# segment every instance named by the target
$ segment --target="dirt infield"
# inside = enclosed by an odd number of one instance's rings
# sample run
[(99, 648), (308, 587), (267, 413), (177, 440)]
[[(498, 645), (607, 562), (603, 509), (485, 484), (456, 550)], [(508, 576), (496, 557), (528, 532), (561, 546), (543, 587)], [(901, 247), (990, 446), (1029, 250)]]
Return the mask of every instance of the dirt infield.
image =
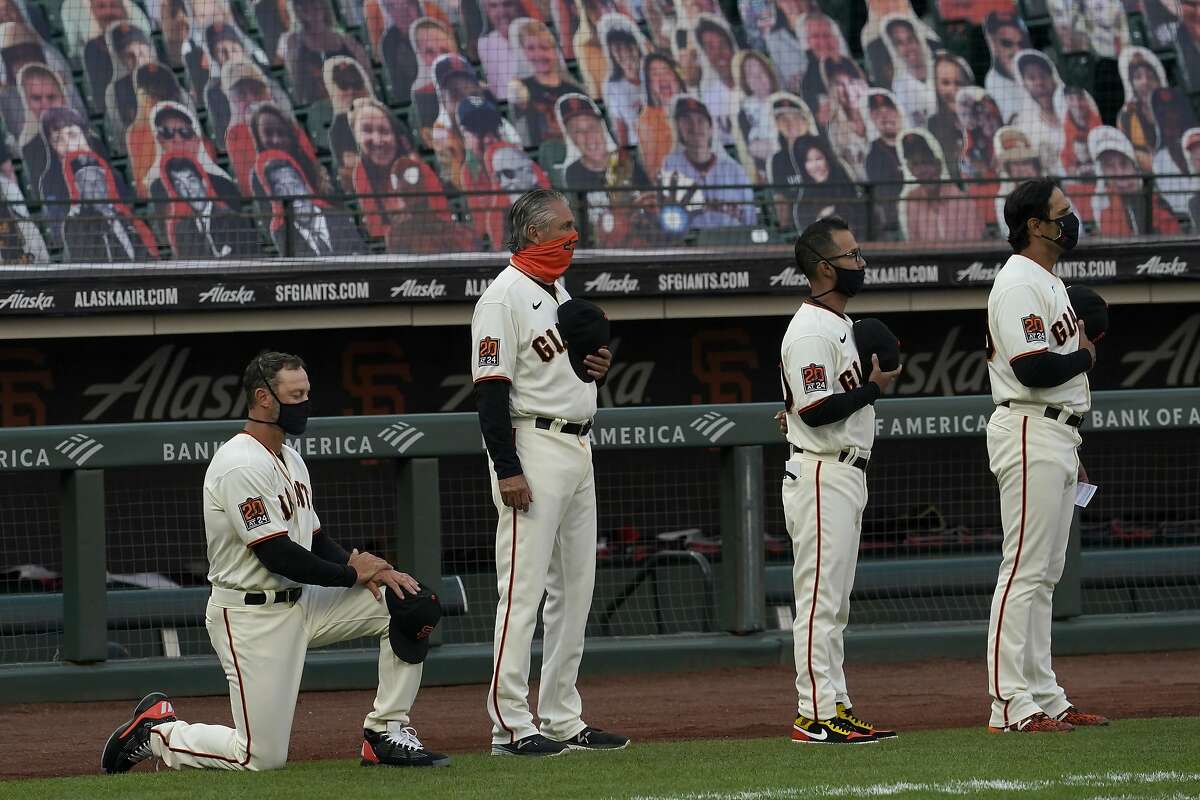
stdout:
[[(588, 722), (629, 734), (637, 741), (785, 735), (794, 712), (794, 674), (786, 666), (584, 679), (580, 684)], [(941, 660), (879, 665), (848, 665), (847, 672), (856, 710), (880, 724), (904, 730), (986, 725), (988, 703), (984, 663), (980, 660)], [(1200, 655), (1200, 651), (1056, 658), (1054, 667), (1077, 705), (1113, 717), (1200, 716)], [(132, 703), (126, 701), (79, 704), (32, 704), (0, 706), (0, 777), (33, 777), (98, 772), (100, 749), (110, 731), (126, 718)], [(303, 693), (297, 707), (289, 759), (294, 760), (354, 757), (361, 742), (361, 720), (372, 704), (373, 692)], [(484, 751), (490, 742), (490, 722), (484, 709), (485, 686), (433, 687), (420, 692), (413, 721), (426, 745), (449, 752)], [(185, 720), (231, 724), (227, 697), (174, 698), (178, 715)]]

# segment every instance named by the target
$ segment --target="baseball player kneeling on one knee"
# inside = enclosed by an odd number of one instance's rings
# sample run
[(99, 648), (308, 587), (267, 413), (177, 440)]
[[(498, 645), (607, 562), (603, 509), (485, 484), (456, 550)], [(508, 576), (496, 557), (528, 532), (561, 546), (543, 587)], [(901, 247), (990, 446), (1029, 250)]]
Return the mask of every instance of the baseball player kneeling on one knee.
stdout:
[(283, 440), (304, 433), (310, 410), (308, 377), (300, 357), (264, 351), (249, 364), (242, 378), (250, 412), (244, 430), (219, 448), (208, 467), (203, 486), (203, 507), (212, 589), (205, 616), (210, 640), (228, 680), (234, 727), (178, 721), (170, 702), (161, 692), (151, 693), (136, 706), (133, 717), (114, 732), (101, 755), (104, 772), (123, 772), (153, 754), (169, 767), (265, 770), (284, 766), (295, 708), (307, 649), (367, 636), (380, 637), (379, 684), (374, 706), (363, 723), (362, 765), (433, 766), (448, 764), (448, 757), (424, 749), (409, 721), (432, 631), (442, 613), (436, 596), (378, 556), (356, 550), (346, 553), (321, 526), (308, 470), (299, 453)]
[[(594, 583), (597, 527), (595, 487), (589, 433), (596, 409), (597, 385), (611, 365), (607, 320), (593, 305), (570, 299), (560, 278), (569, 266), (578, 237), (573, 216), (562, 194), (538, 189), (521, 196), (508, 212), (511, 261), (479, 299), (472, 319), (472, 340), (478, 346), (471, 363), (482, 433), (488, 451), (493, 499), (498, 513), (496, 560), (499, 598), (494, 635), (494, 671), (485, 705), (493, 723), (493, 755), (554, 756), (572, 749), (603, 750), (625, 748), (628, 738), (586, 725), (576, 684)], [(538, 708), (542, 723), (536, 725), (528, 704), (531, 644), (543, 595), (544, 643)]]
[(997, 732), (1066, 732), (1077, 726), (1108, 724), (1104, 717), (1079, 711), (1068, 700), (1051, 667), (1052, 594), (1064, 567), (1078, 480), (1087, 480), (1077, 452), (1082, 441), (1078, 429), (1091, 404), (1087, 373), (1095, 364), (1096, 352), (1090, 336), (1098, 340), (1107, 330), (1107, 311), (1101, 298), (1083, 287), (1067, 288), (1052, 270), (1059, 258), (1077, 244), (1080, 222), (1063, 192), (1050, 179), (1037, 179), (1019, 184), (1005, 201), (1004, 214), (1013, 253), (996, 276), (987, 304), (989, 379), (996, 408), (986, 429), (990, 468), (998, 481), (1003, 532), (1003, 556), (991, 608), (987, 654), (991, 708), (989, 728)]
[(877, 319), (853, 323), (844, 313), (848, 299), (856, 295), (864, 283), (866, 262), (848, 225), (838, 217), (827, 217), (810, 224), (796, 241), (795, 260), (809, 280), (812, 292), (793, 317), (781, 345), (781, 374), (786, 409), (776, 416), (789, 443), (790, 458), (785, 467), (782, 492), (786, 524), (793, 543), (796, 616), (793, 628), (799, 712), (790, 737), (797, 743), (848, 744), (869, 743), (896, 736), (894, 732), (875, 727), (854, 714), (843, 670), (843, 641), (867, 495), (866, 474), (875, 432), (874, 402), (900, 373), (898, 341)]

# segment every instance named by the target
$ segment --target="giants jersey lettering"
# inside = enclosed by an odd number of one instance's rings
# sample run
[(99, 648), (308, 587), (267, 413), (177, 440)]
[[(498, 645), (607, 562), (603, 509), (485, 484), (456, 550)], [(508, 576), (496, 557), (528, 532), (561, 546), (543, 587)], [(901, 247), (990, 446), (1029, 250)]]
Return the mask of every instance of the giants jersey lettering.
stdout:
[(1015, 254), (1009, 258), (996, 277), (988, 299), (987, 353), (993, 402), (1016, 401), (1039, 403), (1067, 408), (1079, 414), (1090, 408), (1090, 387), (1086, 374), (1081, 374), (1058, 386), (1045, 388), (1027, 387), (1018, 380), (1012, 368), (1014, 361), (1042, 352), (1068, 354), (1079, 350), (1078, 319), (1071, 305), (1062, 280), (1026, 257)]
[(837, 453), (849, 447), (871, 449), (875, 431), (875, 412), (873, 405), (868, 405), (841, 421), (816, 427), (805, 424), (798, 413), (815, 406), (832, 395), (850, 391), (862, 385), (867, 376), (860, 364), (850, 319), (813, 303), (804, 303), (795, 314), (783, 339), (781, 369), (787, 415), (788, 441), (797, 448), (814, 453)]
[(311, 551), (313, 534), (320, 529), (320, 522), (314, 508), (308, 469), (299, 454), (284, 444), (281, 460), (250, 434), (241, 433), (222, 445), (215, 454), (206, 472), (203, 488), (204, 520), (210, 567), (208, 578), (213, 586), (241, 591), (277, 590), (296, 586), (295, 582), (268, 571), (251, 549), (252, 545), (277, 536), (286, 536)]
[(510, 382), (510, 412), (515, 417), (540, 416), (584, 423), (595, 415), (597, 402), (596, 384), (581, 382), (572, 367), (557, 322), (557, 306), (570, 298), (560, 282), (556, 284), (554, 297), (525, 273), (510, 264), (478, 299), (472, 319), (472, 377), (476, 383), (486, 380), (504, 380)]

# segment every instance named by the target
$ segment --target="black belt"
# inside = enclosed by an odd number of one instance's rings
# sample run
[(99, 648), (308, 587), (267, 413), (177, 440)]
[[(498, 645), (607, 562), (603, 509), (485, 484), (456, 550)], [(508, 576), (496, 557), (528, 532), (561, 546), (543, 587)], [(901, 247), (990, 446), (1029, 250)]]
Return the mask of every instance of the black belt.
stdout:
[(865, 472), (868, 462), (867, 458), (859, 456), (851, 460), (849, 451), (842, 451), (838, 456), (838, 460), (841, 462), (846, 463)]
[[(584, 423), (564, 423), (559, 430), (564, 434), (581, 436), (588, 434), (592, 427), (592, 420)], [(551, 430), (555, 420), (543, 417), (535, 417), (535, 424), (536, 428), (544, 430)]]
[[(294, 587), (294, 588), (283, 590), (278, 590), (274, 592), (274, 603), (287, 603), (291, 604), (296, 602), (300, 599), (302, 592), (302, 587)], [(260, 592), (245, 593), (244, 600), (245, 605), (265, 605), (267, 602), (267, 594)]]
[[(857, 456), (851, 460), (849, 450), (843, 450), (838, 455), (838, 461), (859, 469), (865, 472), (869, 461), (867, 457)], [(792, 455), (804, 454), (803, 450), (792, 445), (790, 445)]]
[[(1043, 413), (1044, 417), (1058, 421), (1064, 409), (1052, 406), (1045, 406)], [(1066, 425), (1077, 428), (1081, 426), (1084, 416), (1077, 414), (1070, 414), (1065, 420), (1060, 420)], [(1003, 401), (999, 405), (1005, 407), (1010, 407), (1010, 401)]]

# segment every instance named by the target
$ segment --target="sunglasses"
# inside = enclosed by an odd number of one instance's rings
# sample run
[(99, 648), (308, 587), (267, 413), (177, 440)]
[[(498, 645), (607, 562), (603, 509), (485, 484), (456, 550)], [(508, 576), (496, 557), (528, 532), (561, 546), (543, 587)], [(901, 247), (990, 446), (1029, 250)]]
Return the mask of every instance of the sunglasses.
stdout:
[(497, 171), (497, 176), (506, 180), (511, 180), (520, 177), (525, 173), (521, 170), (513, 169), (501, 169)]
[(997, 38), (997, 44), (1006, 48), (1015, 48), (1019, 47), (1024, 43), (1020, 40)]
[(195, 131), (188, 127), (173, 128), (160, 125), (157, 129), (157, 137), (163, 140), (169, 140), (177, 138), (186, 141), (192, 140), (196, 135)]

